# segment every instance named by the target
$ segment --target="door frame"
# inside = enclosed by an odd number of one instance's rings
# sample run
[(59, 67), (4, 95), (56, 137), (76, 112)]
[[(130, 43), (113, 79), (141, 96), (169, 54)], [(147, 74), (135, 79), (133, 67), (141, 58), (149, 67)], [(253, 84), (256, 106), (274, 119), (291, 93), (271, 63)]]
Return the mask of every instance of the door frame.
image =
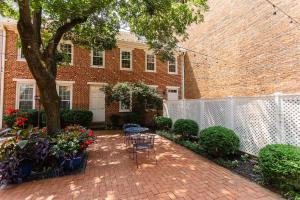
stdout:
[[(91, 99), (90, 92), (90, 87), (93, 86), (97, 86), (101, 87), (99, 86), (104, 86), (108, 85), (108, 83), (100, 82), (87, 82), (87, 84), (89, 87), (89, 111), (90, 109), (90, 105), (91, 101), (90, 103)], [(106, 120), (106, 102), (103, 103), (105, 103), (104, 107), (105, 105), (104, 110), (104, 123)], [(96, 120), (95, 122), (97, 122)]]

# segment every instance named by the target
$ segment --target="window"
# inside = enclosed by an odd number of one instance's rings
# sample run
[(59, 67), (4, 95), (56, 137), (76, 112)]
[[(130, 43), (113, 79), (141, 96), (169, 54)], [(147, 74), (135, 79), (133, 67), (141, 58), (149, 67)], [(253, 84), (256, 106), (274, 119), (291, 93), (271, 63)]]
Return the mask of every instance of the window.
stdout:
[(176, 86), (172, 87), (167, 87), (167, 99), (170, 100), (178, 100), (178, 87), (174, 87)]
[(92, 61), (91, 65), (94, 67), (104, 68), (104, 51), (102, 51), (92, 50)]
[(22, 47), (18, 48), (18, 55), (17, 60), (20, 61), (26, 61), (22, 48), (20, 48)]
[(124, 70), (131, 70), (132, 68), (131, 53), (131, 51), (124, 50), (126, 51), (121, 51), (121, 69)]
[(71, 101), (71, 96), (72, 86), (59, 85), (58, 88), (58, 92), (60, 99), (60, 108), (63, 109), (71, 109), (72, 102)]
[(29, 83), (17, 83), (17, 103), (16, 107), (21, 110), (25, 110), (34, 109), (35, 105), (34, 104), (35, 86), (35, 84)]
[(177, 59), (174, 57), (173, 56), (171, 60), (169, 60), (168, 65), (168, 73), (171, 74), (177, 74)]
[(149, 72), (156, 72), (156, 66), (155, 59), (155, 55), (151, 54), (146, 54), (146, 71)]
[(70, 65), (74, 64), (73, 63), (73, 49), (72, 44), (68, 44), (62, 43), (64, 44), (60, 44), (60, 49), (63, 54), (63, 63)]
[(131, 112), (132, 106), (132, 95), (130, 94), (126, 100), (122, 101), (119, 102), (119, 111), (122, 112)]

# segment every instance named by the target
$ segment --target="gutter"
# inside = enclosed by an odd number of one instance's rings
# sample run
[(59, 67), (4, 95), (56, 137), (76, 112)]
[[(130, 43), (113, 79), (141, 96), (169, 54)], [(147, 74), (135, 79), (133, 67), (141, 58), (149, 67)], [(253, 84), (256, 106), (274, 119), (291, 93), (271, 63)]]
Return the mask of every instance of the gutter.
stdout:
[(185, 63), (184, 65), (185, 61), (185, 56), (186, 52), (182, 52), (181, 57), (181, 99), (184, 100), (185, 100)]
[(2, 39), (2, 51), (0, 51), (1, 61), (0, 66), (1, 80), (1, 84), (0, 93), (1, 91), (0, 100), (0, 128), (2, 128), (3, 122), (3, 118), (4, 96), (4, 82), (5, 66), (5, 62), (6, 44), (6, 31), (3, 25), (2, 27), (3, 32)]

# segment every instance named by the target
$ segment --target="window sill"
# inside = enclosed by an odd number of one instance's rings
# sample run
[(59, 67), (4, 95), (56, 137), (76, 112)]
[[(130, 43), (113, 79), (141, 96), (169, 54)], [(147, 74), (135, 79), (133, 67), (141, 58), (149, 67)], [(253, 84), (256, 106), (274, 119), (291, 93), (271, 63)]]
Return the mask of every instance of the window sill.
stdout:
[(125, 71), (133, 71), (133, 69), (131, 68), (120, 68), (120, 70)]
[(156, 73), (156, 70), (145, 70), (145, 72), (154, 73)]
[(173, 75), (178, 75), (178, 73), (176, 72), (168, 72), (168, 74)]
[(105, 66), (97, 65), (92, 65), (89, 67), (93, 68), (100, 69), (105, 69)]

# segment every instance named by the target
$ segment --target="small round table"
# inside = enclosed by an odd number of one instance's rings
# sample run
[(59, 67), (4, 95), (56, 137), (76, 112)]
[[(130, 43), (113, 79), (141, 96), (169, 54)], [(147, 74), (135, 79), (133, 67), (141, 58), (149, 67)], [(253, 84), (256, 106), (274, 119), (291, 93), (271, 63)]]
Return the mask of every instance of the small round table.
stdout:
[(142, 133), (149, 131), (149, 128), (143, 127), (128, 127), (130, 128), (126, 128), (125, 131), (127, 133), (129, 134), (127, 135), (132, 135)]

